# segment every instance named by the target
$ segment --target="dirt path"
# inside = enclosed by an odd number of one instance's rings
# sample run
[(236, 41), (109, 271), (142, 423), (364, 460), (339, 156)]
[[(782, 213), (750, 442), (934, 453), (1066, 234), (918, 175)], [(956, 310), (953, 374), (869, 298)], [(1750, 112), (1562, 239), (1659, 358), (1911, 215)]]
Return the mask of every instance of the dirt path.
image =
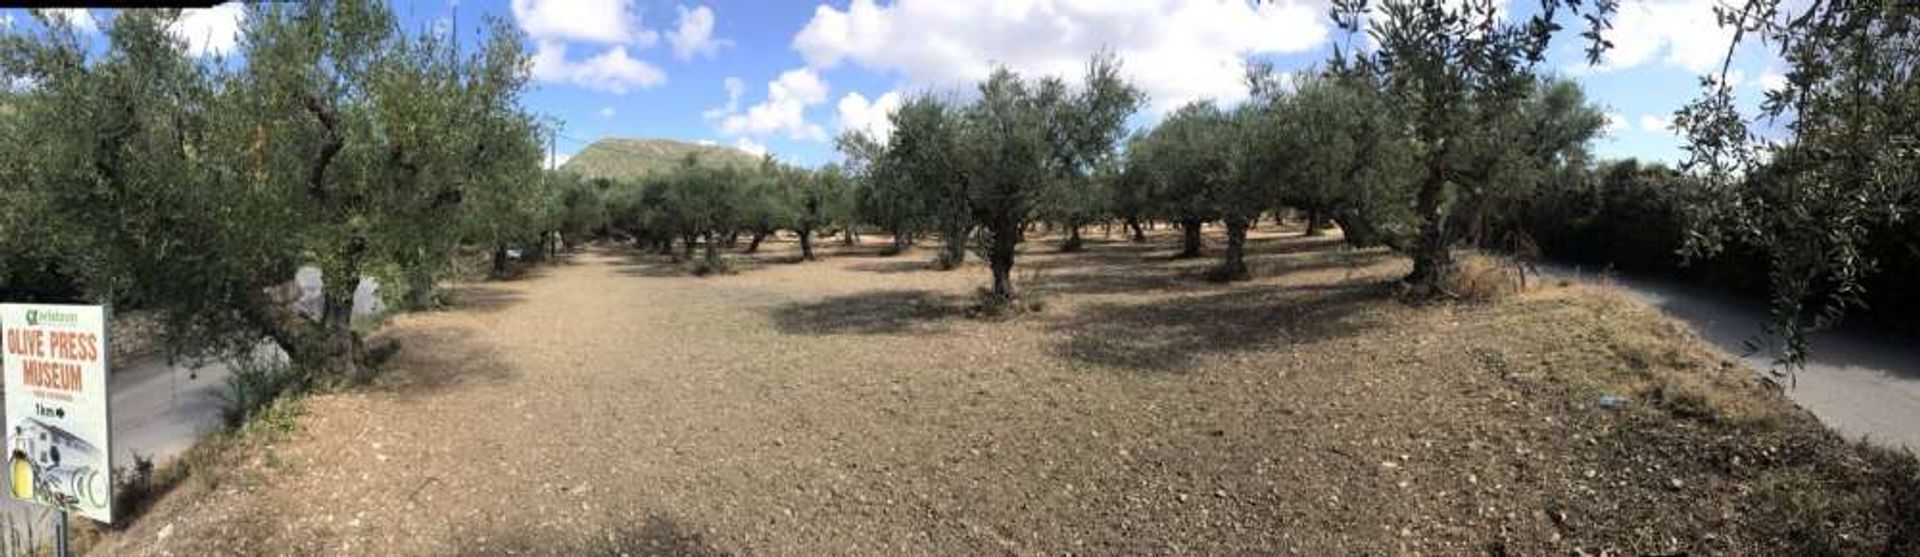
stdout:
[(1003, 323), (964, 318), (962, 307), (985, 273), (976, 266), (948, 274), (921, 270), (921, 255), (883, 259), (859, 250), (801, 266), (769, 262), (790, 256), (784, 244), (740, 276), (687, 277), (657, 259), (593, 250), (523, 281), (465, 288), (455, 310), (399, 317), (387, 332), (405, 347), (374, 392), (315, 397), (298, 431), (207, 488), (177, 493), (101, 549), (108, 554), (488, 555), (493, 554), (1208, 554), (1468, 552), (1734, 551), (1768, 546), (1744, 515), (1762, 495), (1726, 464), (1764, 471), (1769, 460), (1845, 446), (1821, 431), (1792, 429), (1805, 439), (1744, 441), (1649, 411), (1605, 411), (1542, 376), (1544, 363), (1596, 357), (1598, 343), (1570, 342), (1547, 323), (1584, 318), (1587, 307), (1561, 298), (1483, 306), (1410, 308), (1381, 293), (1381, 280), (1403, 272), (1405, 263), (1381, 253), (1333, 250), (1334, 241), (1260, 237), (1254, 241), (1259, 281), (1223, 287), (1194, 279), (1206, 261), (1169, 262), (1168, 247), (1099, 243), (1086, 255), (1024, 257), (1023, 283), (1047, 298), (1046, 311)]

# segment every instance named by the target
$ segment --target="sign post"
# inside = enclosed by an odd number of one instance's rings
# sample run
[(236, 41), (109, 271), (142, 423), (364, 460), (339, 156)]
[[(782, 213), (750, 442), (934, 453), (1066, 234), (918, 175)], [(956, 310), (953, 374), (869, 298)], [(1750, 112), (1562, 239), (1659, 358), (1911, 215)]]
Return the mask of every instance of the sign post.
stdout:
[(66, 555), (66, 516), (71, 513), (111, 524), (113, 490), (108, 381), (107, 309), (102, 306), (31, 304), (0, 304), (0, 374), (4, 380), (7, 490), (12, 497), (53, 507), (59, 514), (56, 550)]

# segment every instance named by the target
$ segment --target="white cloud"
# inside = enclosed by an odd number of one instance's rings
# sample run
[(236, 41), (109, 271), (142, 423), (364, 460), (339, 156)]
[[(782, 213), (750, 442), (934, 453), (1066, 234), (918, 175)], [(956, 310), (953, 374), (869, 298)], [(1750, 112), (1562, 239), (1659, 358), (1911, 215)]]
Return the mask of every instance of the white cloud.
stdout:
[(829, 86), (810, 68), (797, 68), (783, 73), (774, 81), (769, 83), (766, 100), (743, 111), (729, 110), (717, 113), (708, 110), (709, 119), (718, 119), (720, 132), (730, 136), (754, 135), (759, 136), (782, 133), (794, 140), (824, 141), (828, 137), (822, 127), (806, 120), (805, 110), (826, 100)]
[[(664, 84), (667, 76), (660, 68), (630, 55), (628, 47), (643, 49), (659, 41), (659, 32), (645, 28), (633, 5), (633, 0), (511, 0), (511, 10), (517, 23), (536, 43), (532, 73), (535, 78), (547, 82), (569, 83), (588, 89), (619, 94)], [(599, 54), (579, 61), (568, 60), (568, 41), (607, 45)]]
[(717, 141), (706, 139), (695, 140), (696, 144), (704, 146), (713, 146), (717, 145)]
[(94, 34), (100, 32), (97, 22), (88, 9), (82, 8), (60, 8), (43, 10), (50, 18), (62, 19), (69, 23), (74, 29), (82, 34)]
[(634, 11), (631, 0), (511, 0), (511, 10), (520, 27), (536, 40), (545, 41), (575, 40), (607, 44), (631, 44), (642, 47), (649, 46), (658, 40), (658, 33), (643, 27), (640, 18)]
[(604, 107), (599, 110), (599, 115), (603, 118), (611, 118), (615, 116), (616, 110), (612, 107)]
[(736, 149), (758, 157), (766, 155), (769, 152), (766, 146), (753, 141), (745, 137), (741, 137), (736, 140), (734, 147)]
[(892, 130), (892, 124), (889, 117), (902, 103), (902, 95), (897, 92), (888, 92), (871, 101), (858, 92), (850, 92), (841, 98), (837, 105), (840, 129), (865, 131), (875, 138), (883, 142), (887, 140)]
[(667, 37), (675, 57), (681, 60), (689, 60), (697, 55), (714, 56), (721, 46), (730, 42), (712, 38), (715, 22), (714, 10), (706, 6), (700, 6), (691, 10), (684, 6), (677, 6), (679, 16), (677, 28), (669, 33)]
[(1788, 83), (1786, 76), (1770, 67), (1763, 71), (1758, 80), (1759, 84), (1763, 91), (1773, 91), (1785, 89)]
[(0, 14), (0, 29), (11, 29), (14, 19), (12, 14)]
[(723, 80), (722, 85), (727, 94), (727, 103), (722, 107), (710, 108), (702, 113), (704, 118), (711, 120), (716, 120), (738, 111), (739, 100), (745, 92), (745, 86), (744, 81), (737, 77), (728, 77)]
[(1657, 115), (1650, 114), (1641, 116), (1640, 121), (1640, 125), (1644, 131), (1655, 132), (1666, 132), (1671, 130), (1672, 123), (1668, 118)]
[(634, 89), (650, 88), (666, 83), (666, 75), (662, 70), (644, 61), (629, 57), (625, 46), (613, 46), (601, 54), (578, 62), (568, 61), (566, 45), (556, 42), (541, 41), (537, 47), (533, 59), (532, 75), (541, 81), (570, 83), (587, 89), (622, 94)]
[(1608, 134), (1618, 134), (1629, 130), (1632, 126), (1624, 115), (1617, 113), (1608, 112), (1603, 115), (1606, 121), (1605, 130)]
[(962, 87), (985, 77), (997, 61), (1024, 73), (1079, 77), (1090, 54), (1109, 47), (1124, 61), (1123, 71), (1150, 95), (1154, 108), (1164, 111), (1192, 99), (1212, 98), (1231, 103), (1245, 97), (1245, 55), (1304, 52), (1324, 44), (1328, 35), (1325, 1), (1165, 0), (1118, 2), (1095, 0), (1012, 0), (993, 2), (934, 0), (900, 0), (884, 7), (871, 0), (855, 0), (843, 10), (822, 4), (791, 44), (813, 68), (826, 69), (847, 61), (872, 70), (898, 72), (914, 86)]
[(558, 153), (550, 155), (547, 159), (547, 168), (557, 168), (567, 163), (573, 155), (569, 153)]
[[(1737, 89), (1748, 82), (1745, 72), (1739, 69), (1729, 69), (1725, 74), (1726, 85), (1730, 88)], [(1719, 80), (1721, 76), (1717, 69), (1710, 72), (1709, 75), (1712, 79)]]
[(1605, 54), (1600, 69), (1611, 70), (1624, 69), (1654, 62), (1662, 63), (1700, 73), (1719, 68), (1732, 37), (1733, 29), (1719, 27), (1713, 11), (1717, 0), (1622, 0), (1610, 28), (1602, 36), (1614, 45)]
[(169, 26), (169, 32), (187, 43), (188, 54), (195, 56), (223, 55), (232, 50), (239, 40), (240, 28), (246, 17), (246, 12), (241, 4), (234, 2), (219, 5), (211, 8), (183, 10), (179, 19)]

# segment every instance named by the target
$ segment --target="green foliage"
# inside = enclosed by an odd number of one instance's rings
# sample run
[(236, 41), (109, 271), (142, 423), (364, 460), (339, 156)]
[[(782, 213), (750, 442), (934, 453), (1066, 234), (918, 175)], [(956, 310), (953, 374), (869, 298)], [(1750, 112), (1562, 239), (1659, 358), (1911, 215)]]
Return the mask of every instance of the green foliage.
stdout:
[(250, 355), (236, 358), (229, 363), (230, 374), (227, 379), (227, 389), (222, 395), (222, 419), (228, 428), (236, 428), (251, 421), (265, 412), (280, 399), (304, 393), (311, 385), (313, 377), (307, 370), (287, 362)]
[[(1419, 221), (1412, 246), (1400, 246), (1414, 257), (1414, 269), (1407, 279), (1416, 297), (1442, 294), (1442, 283), (1453, 271), (1451, 249), (1465, 234), (1454, 215), (1480, 213), (1527, 158), (1506, 142), (1519, 132), (1515, 126), (1528, 121), (1521, 106), (1537, 91), (1532, 67), (1542, 60), (1553, 32), (1560, 29), (1554, 18), (1562, 7), (1579, 13), (1583, 1), (1543, 2), (1539, 12), (1523, 19), (1508, 18), (1490, 1), (1450, 2), (1438, 0), (1382, 2), (1376, 11), (1367, 0), (1336, 0), (1332, 17), (1349, 34), (1365, 31), (1378, 46), (1369, 52), (1335, 52), (1329, 72), (1378, 91), (1400, 122), (1419, 160), (1413, 183), (1413, 216)], [(1597, 0), (1588, 14), (1589, 60), (1597, 61), (1604, 44), (1598, 33), (1614, 3)]]
[(1065, 85), (1058, 81), (1043, 81), (1041, 94), (1057, 106), (1048, 117), (1048, 130), (1053, 177), (1041, 194), (1038, 217), (1060, 223), (1068, 230), (1068, 238), (1061, 248), (1067, 252), (1081, 248), (1080, 225), (1106, 216), (1104, 185), (1093, 178), (1096, 174), (1116, 166), (1117, 150), (1125, 132), (1125, 120), (1138, 110), (1147, 98), (1144, 93), (1124, 80), (1120, 73), (1120, 61), (1111, 51), (1101, 51), (1093, 55), (1088, 64), (1081, 90), (1073, 95), (1060, 90)]
[(1400, 245), (1413, 236), (1417, 221), (1413, 211), (1414, 143), (1399, 130), (1397, 115), (1389, 109), (1386, 98), (1363, 77), (1325, 74), (1308, 76), (1296, 82), (1290, 95), (1269, 95), (1272, 109), (1279, 112), (1277, 136), (1284, 152), (1291, 153), (1287, 163), (1279, 171), (1286, 186), (1280, 196), (1284, 204), (1327, 215), (1341, 226), (1349, 243), (1362, 248), (1385, 243)]
[(1719, 10), (1724, 24), (1737, 28), (1736, 42), (1752, 35), (1773, 46), (1789, 66), (1784, 87), (1768, 93), (1761, 111), (1769, 123), (1784, 121), (1791, 136), (1778, 145), (1764, 145), (1734, 102), (1724, 63), (1719, 77), (1703, 78), (1704, 95), (1677, 113), (1677, 126), (1689, 136), (1689, 158), (1681, 168), (1701, 178), (1707, 195), (1690, 206), (1689, 255), (1709, 257), (1734, 244), (1748, 244), (1765, 252), (1772, 295), (1768, 332), (1781, 342), (1777, 363), (1789, 371), (1803, 366), (1807, 350), (1806, 331), (1834, 325), (1850, 310), (1862, 306), (1870, 279), (1882, 263), (1875, 251), (1912, 255), (1920, 246), (1909, 216), (1920, 199), (1920, 86), (1911, 76), (1920, 52), (1914, 38), (1920, 7), (1910, 2), (1839, 2), (1784, 6), (1777, 0), (1750, 0)]
[(894, 130), (889, 138), (884, 163), (898, 179), (879, 183), (899, 188), (909, 210), (918, 213), (917, 221), (930, 225), (942, 235), (943, 246), (935, 267), (946, 269), (954, 268), (962, 262), (973, 226), (960, 163), (957, 157), (961, 121), (957, 112), (946, 102), (931, 95), (923, 94), (912, 97), (889, 117)]
[(813, 237), (821, 227), (853, 223), (851, 196), (855, 194), (852, 181), (838, 164), (815, 171), (780, 163), (768, 156), (752, 167), (705, 164), (697, 154), (690, 154), (670, 170), (652, 173), (639, 180), (596, 180), (595, 195), (604, 209), (603, 223), (611, 233), (630, 235), (639, 246), (689, 260), (694, 257), (696, 248), (704, 248), (692, 271), (701, 274), (732, 272), (734, 265), (719, 253), (723, 242), (742, 233), (752, 238), (744, 251), (753, 252), (761, 241), (783, 230), (791, 231), (801, 242), (803, 260), (813, 258)]
[(1562, 259), (1609, 266), (1622, 270), (1649, 273), (1668, 273), (1680, 267), (1680, 251), (1686, 239), (1685, 203), (1700, 192), (1698, 182), (1659, 164), (1643, 164), (1631, 159), (1601, 164), (1593, 170), (1568, 173), (1554, 179), (1534, 194), (1528, 230), (1544, 251)]
[(1015, 297), (1011, 275), (1016, 249), (1047, 188), (1062, 181), (1084, 180), (1102, 161), (1108, 160), (1121, 136), (1125, 118), (1139, 108), (1145, 95), (1121, 77), (1117, 60), (1108, 55), (1096, 55), (1089, 64), (1080, 92), (1070, 95), (1064, 82), (1055, 76), (1030, 83), (1006, 68), (998, 68), (980, 87), (980, 98), (962, 111), (964, 121), (959, 152), (970, 219), (981, 228), (977, 243), (993, 274), (992, 295), (1008, 299)]
[[(363, 274), (393, 272), (422, 278), (391, 283), (427, 283), (447, 269), (453, 248), (475, 222), (502, 236), (520, 213), (515, 185), (536, 182), (539, 151), (532, 122), (517, 106), (528, 63), (519, 36), (504, 22), (493, 22), (486, 48), (463, 59), (446, 36), (404, 34), (384, 3), (344, 1), (251, 6), (237, 62), (189, 58), (182, 42), (167, 31), (177, 11), (123, 11), (106, 26), (107, 45), (96, 59), (65, 25), (8, 32), (0, 42), (0, 67), (8, 81), (34, 84), (9, 94), (7, 114), (6, 196), (24, 201), (6, 211), (7, 235), (46, 239), (55, 268), (74, 277), (87, 299), (154, 309), (166, 326), (161, 339), (171, 351), (188, 356), (242, 353), (269, 337), (300, 363), (340, 375), (364, 377), (363, 350), (351, 324), (351, 291)], [(302, 264), (318, 265), (325, 278), (325, 310), (318, 320), (293, 313), (272, 291), (287, 284)]]

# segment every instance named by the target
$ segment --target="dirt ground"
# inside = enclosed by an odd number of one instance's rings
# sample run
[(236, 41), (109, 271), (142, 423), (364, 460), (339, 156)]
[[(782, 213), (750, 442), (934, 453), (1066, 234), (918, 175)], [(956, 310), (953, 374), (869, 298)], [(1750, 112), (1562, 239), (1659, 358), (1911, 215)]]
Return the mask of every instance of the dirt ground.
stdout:
[[(1391, 280), (1409, 268), (1399, 257), (1262, 228), (1253, 238), (1255, 281), (1217, 285), (1198, 278), (1210, 260), (1172, 260), (1172, 235), (1138, 246), (1093, 233), (1087, 253), (1054, 255), (1051, 242), (1030, 242), (1015, 274), (1045, 310), (1000, 321), (969, 317), (965, 311), (987, 274), (977, 262), (952, 273), (926, 270), (930, 250), (882, 258), (877, 246), (830, 247), (822, 261), (792, 265), (793, 245), (773, 242), (738, 275), (695, 278), (656, 256), (596, 247), (518, 281), (462, 286), (451, 310), (400, 316), (381, 334), (404, 346), (375, 390), (312, 397), (293, 434), (250, 450), (237, 468), (175, 490), (129, 528), (106, 538), (98, 555), (880, 554), (1770, 554), (1774, 553), (1915, 554), (1920, 495), (1913, 459), (1844, 442), (1745, 372), (1704, 351), (1685, 330), (1601, 288), (1549, 284), (1505, 301), (1411, 306), (1396, 300)], [(1606, 393), (1627, 397), (1618, 410), (1595, 404)]]

